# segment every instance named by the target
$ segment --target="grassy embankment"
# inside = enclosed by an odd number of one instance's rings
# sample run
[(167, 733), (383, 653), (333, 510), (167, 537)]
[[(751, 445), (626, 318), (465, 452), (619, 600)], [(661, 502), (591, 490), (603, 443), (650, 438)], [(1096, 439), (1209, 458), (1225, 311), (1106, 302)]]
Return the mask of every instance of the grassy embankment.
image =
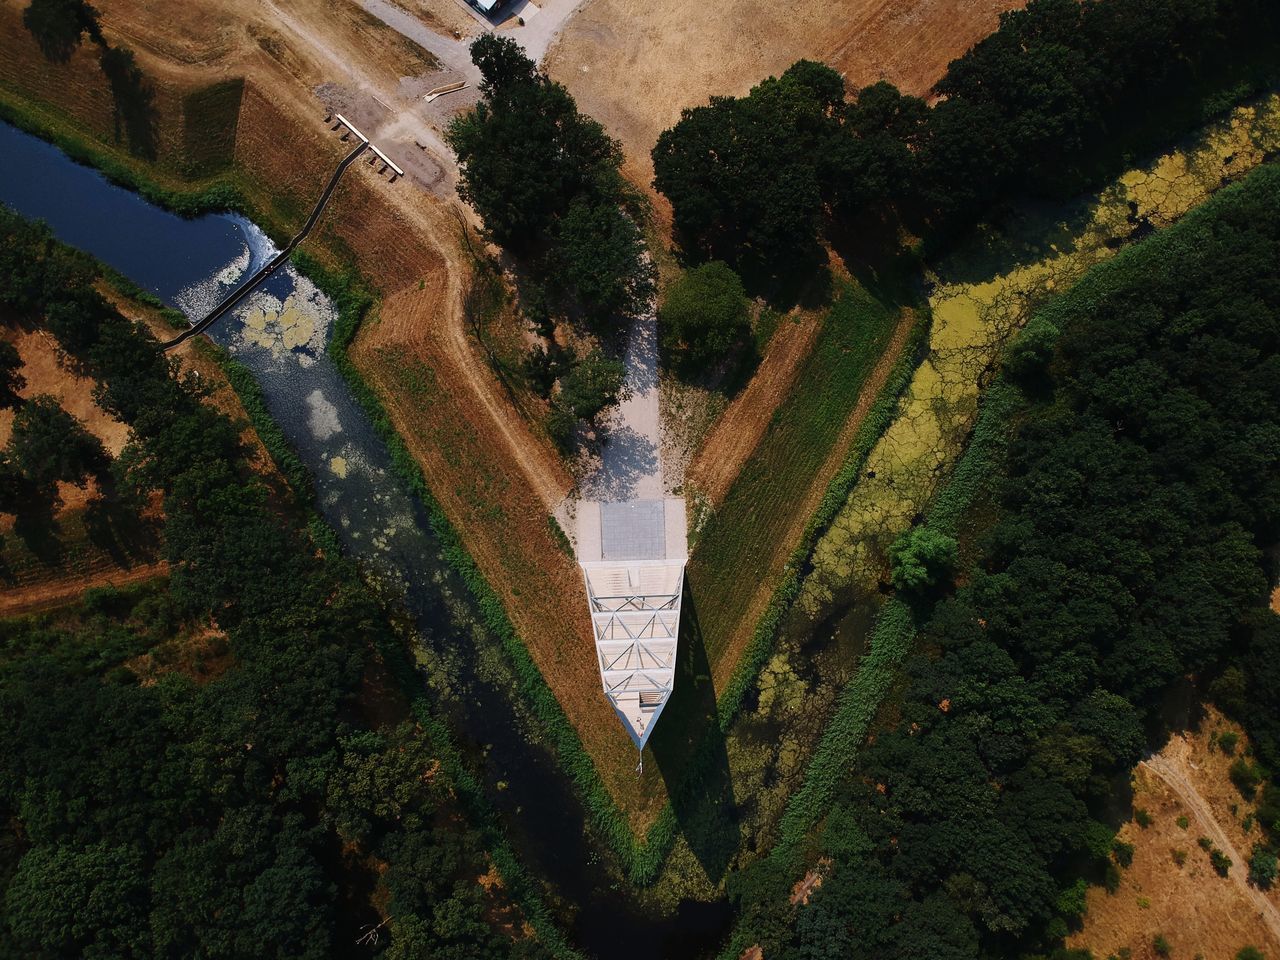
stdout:
[[(980, 502), (999, 463), (1011, 423), (1021, 406), (1018, 393), (998, 380), (984, 392), (973, 370), (988, 370), (1034, 312), (1052, 298), (1065, 294), (1087, 271), (1111, 259), (1124, 242), (1173, 223), (1221, 188), (1226, 173), (1237, 179), (1280, 148), (1280, 98), (1266, 97), (1211, 126), (1184, 148), (1165, 155), (1146, 168), (1128, 171), (1087, 205), (1083, 226), (1072, 236), (1064, 222), (1043, 223), (1039, 242), (1030, 242), (1032, 231), (1014, 232), (996, 262), (1004, 272), (992, 274), (991, 245), (984, 241), (960, 250), (940, 272), (984, 279), (940, 285), (933, 294), (934, 331), (930, 361), (920, 367), (903, 401), (903, 409), (872, 452), (866, 465), (877, 477), (858, 483), (815, 553), (814, 570), (803, 585), (801, 602), (818, 610), (839, 586), (878, 575), (878, 551), (920, 513), (927, 513), (926, 525), (962, 539), (971, 535), (969, 510)], [(913, 644), (917, 627), (911, 607), (895, 597), (883, 605), (856, 674), (840, 693), (837, 708), (805, 773), (803, 785), (789, 800), (772, 856), (783, 870), (798, 875), (810, 856), (809, 839), (829, 807), (835, 785), (849, 767), (898, 676), (898, 668)], [(751, 943), (749, 931), (739, 930), (721, 956), (736, 956)], [(1124, 252), (1127, 262), (1160, 254), (1147, 245)], [(956, 464), (942, 486), (935, 465)]]

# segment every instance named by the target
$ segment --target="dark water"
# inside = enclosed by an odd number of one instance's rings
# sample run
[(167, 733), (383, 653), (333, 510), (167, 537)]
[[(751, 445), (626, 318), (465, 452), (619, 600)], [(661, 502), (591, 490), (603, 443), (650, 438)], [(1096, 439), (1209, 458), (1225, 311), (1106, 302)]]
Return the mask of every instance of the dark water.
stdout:
[[(447, 716), (463, 751), (474, 759), (505, 822), (514, 847), (531, 875), (549, 882), (549, 894), (577, 946), (590, 956), (633, 960), (694, 958), (716, 948), (729, 923), (728, 905), (685, 902), (671, 916), (649, 916), (634, 903), (587, 834), (583, 804), (549, 751), (541, 747), (533, 722), (522, 713), (501, 657), (486, 656), (498, 643), (478, 628), (461, 584), (443, 562), (421, 503), (393, 472), (388, 453), (325, 351), (333, 319), (332, 305), (290, 267), (279, 272), (209, 332), (259, 380), (269, 410), (314, 476), (318, 505), (350, 553), (361, 561), (383, 591), (402, 598), (417, 627), (437, 708)], [(238, 283), (277, 251), (254, 223), (222, 213), (184, 221), (70, 160), (54, 147), (0, 123), (0, 199), (26, 216), (47, 220), (60, 240), (89, 252), (196, 320)]]

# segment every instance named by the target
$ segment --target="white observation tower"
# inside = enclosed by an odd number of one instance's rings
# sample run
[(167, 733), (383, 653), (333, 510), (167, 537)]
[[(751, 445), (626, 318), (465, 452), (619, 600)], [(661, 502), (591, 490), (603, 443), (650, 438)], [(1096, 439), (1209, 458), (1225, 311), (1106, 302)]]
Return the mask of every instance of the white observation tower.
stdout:
[(577, 517), (577, 553), (584, 575), (593, 626), (595, 646), (604, 692), (637, 748), (642, 751), (673, 690), (684, 570), (687, 559), (685, 500), (669, 498), (612, 502), (586, 501), (579, 503)]

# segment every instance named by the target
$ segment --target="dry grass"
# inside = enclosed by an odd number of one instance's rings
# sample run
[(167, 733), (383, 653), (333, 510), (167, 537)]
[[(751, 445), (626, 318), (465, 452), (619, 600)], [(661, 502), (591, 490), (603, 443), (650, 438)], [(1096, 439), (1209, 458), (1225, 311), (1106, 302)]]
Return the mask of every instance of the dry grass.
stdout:
[(623, 144), (629, 161), (628, 172), (637, 183), (647, 185), (653, 176), (649, 153), (659, 133), (678, 119), (682, 108), (703, 104), (712, 95), (741, 95), (765, 76), (776, 75), (801, 57), (825, 61), (844, 74), (851, 89), (886, 78), (912, 94), (925, 94), (943, 73), (948, 63), (995, 28), (999, 12), (1024, 5), (1018, 0), (804, 0), (784, 4), (765, 0), (732, 0), (722, 4), (690, 3), (685, 0), (590, 0), (567, 25), (546, 59), (550, 74), (568, 87), (583, 110), (600, 120)]
[[(1243, 731), (1211, 707), (1197, 730), (1173, 738), (1157, 757), (1194, 789), (1193, 804), (1178, 794), (1166, 780), (1144, 765), (1135, 770), (1133, 806), (1148, 811), (1152, 822), (1145, 830), (1132, 820), (1123, 825), (1118, 836), (1135, 847), (1132, 867), (1122, 870), (1122, 882), (1115, 896), (1098, 887), (1090, 890), (1083, 928), (1069, 938), (1069, 946), (1090, 948), (1097, 957), (1106, 957), (1128, 946), (1136, 960), (1156, 957), (1151, 945), (1156, 934), (1162, 934), (1173, 947), (1173, 958), (1191, 958), (1197, 954), (1227, 960), (1246, 944), (1257, 946), (1266, 956), (1280, 956), (1280, 940), (1244, 887), (1248, 853), (1262, 829), (1255, 824), (1247, 834), (1242, 825), (1255, 806), (1241, 797), (1226, 775), (1233, 758), (1208, 747), (1212, 734), (1230, 729), (1240, 736), (1236, 757), (1247, 747)], [(1208, 854), (1196, 843), (1201, 836), (1212, 836), (1220, 831), (1237, 852), (1228, 877), (1220, 877), (1212, 868)], [(1265, 895), (1273, 906), (1280, 905), (1280, 889)], [(1185, 864), (1178, 867), (1173, 851), (1185, 851)], [(1202, 805), (1212, 822), (1198, 815), (1194, 805)], [(1187, 817), (1188, 828), (1179, 827), (1178, 817)]]

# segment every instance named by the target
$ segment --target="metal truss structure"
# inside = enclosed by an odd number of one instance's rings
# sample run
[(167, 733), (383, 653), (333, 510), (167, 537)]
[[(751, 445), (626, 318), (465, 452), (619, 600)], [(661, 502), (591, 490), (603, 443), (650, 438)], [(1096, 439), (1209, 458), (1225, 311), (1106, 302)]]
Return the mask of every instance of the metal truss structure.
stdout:
[(604, 693), (638, 748), (642, 751), (674, 686), (684, 568), (687, 557), (684, 504), (681, 499), (616, 503), (585, 502), (579, 506), (578, 552), (588, 596), (597, 656)]

